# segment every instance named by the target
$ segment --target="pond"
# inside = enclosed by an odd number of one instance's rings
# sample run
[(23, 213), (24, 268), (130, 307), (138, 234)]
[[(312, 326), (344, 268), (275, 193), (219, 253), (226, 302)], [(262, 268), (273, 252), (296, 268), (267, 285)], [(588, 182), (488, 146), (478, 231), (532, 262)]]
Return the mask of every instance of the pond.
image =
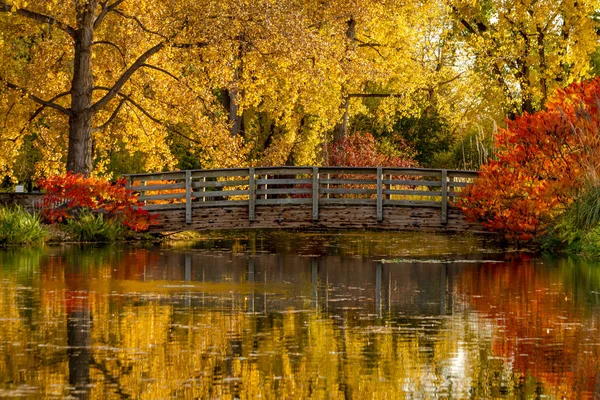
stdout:
[(0, 398), (199, 398), (208, 399), (263, 398), (272, 399), (336, 398), (354, 399), (445, 398), (596, 398), (600, 395), (600, 264), (577, 259), (555, 259), (499, 250), (480, 237), (421, 234), (346, 232), (320, 233), (260, 232), (256, 233), (224, 233), (193, 242), (171, 244), (0, 250)]

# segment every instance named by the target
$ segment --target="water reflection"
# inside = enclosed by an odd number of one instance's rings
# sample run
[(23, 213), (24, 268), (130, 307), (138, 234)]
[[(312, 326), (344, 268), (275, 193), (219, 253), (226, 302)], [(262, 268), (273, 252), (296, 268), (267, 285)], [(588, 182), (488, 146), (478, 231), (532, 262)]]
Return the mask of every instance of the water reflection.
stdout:
[(261, 234), (244, 238), (224, 237), (179, 246), (155, 247), (57, 248), (34, 252), (0, 251), (0, 397), (153, 398), (355, 398), (508, 397), (593, 398), (600, 395), (600, 265), (574, 260), (549, 260), (495, 251), (476, 238), (355, 233), (330, 235), (285, 233), (281, 235)]

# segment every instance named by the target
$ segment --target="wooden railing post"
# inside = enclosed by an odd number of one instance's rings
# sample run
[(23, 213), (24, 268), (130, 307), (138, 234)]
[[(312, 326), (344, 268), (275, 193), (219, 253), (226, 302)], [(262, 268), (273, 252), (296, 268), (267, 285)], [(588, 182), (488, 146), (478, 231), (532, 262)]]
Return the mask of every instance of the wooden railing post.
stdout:
[(253, 222), (255, 219), (255, 210), (256, 198), (255, 189), (256, 191), (255, 182), (255, 170), (252, 166), (249, 170), (249, 221)]
[(186, 200), (186, 223), (189, 224), (192, 222), (192, 179), (190, 170), (185, 170), (185, 178)]
[[(206, 190), (206, 177), (202, 177), (203, 186), (202, 189), (202, 193), (205, 194)], [(205, 200), (206, 202), (206, 198), (204, 195), (202, 198), (203, 203)]]
[(318, 221), (319, 217), (319, 176), (318, 167), (313, 167), (312, 187), (313, 221)]
[(441, 203), (442, 201), (441, 208), (441, 220), (442, 224), (447, 224), (448, 197), (448, 187), (447, 170), (443, 168), (442, 173), (441, 182), (442, 196)]
[[(326, 174), (325, 176), (327, 180), (328, 182), (330, 178), (330, 174)], [(329, 189), (330, 188), (330, 184), (329, 181), (326, 185), (326, 189)], [(330, 195), (328, 191), (326, 194), (326, 198), (329, 199), (330, 197)]]
[(383, 180), (382, 167), (378, 167), (377, 170), (377, 221), (380, 222), (383, 220)]

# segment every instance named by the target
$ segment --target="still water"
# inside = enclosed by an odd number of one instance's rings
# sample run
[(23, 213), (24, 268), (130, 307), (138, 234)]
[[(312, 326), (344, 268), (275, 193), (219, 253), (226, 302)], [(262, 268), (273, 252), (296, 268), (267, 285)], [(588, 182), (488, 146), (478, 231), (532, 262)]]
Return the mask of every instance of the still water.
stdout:
[(551, 259), (495, 249), (480, 238), (418, 234), (361, 233), (262, 233), (238, 235), (231, 234), (190, 243), (148, 246), (72, 247), (0, 250), (0, 398), (135, 398), (270, 399), (533, 398), (600, 398), (600, 264), (574, 259)]

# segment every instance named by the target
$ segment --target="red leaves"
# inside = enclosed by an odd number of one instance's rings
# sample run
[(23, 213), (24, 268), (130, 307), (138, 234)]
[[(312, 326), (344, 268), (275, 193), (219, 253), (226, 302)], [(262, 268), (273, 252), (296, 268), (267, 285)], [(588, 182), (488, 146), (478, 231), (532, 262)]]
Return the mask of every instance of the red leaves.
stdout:
[(374, 137), (369, 133), (354, 133), (331, 147), (329, 156), (328, 165), (333, 166), (372, 167), (382, 166), (397, 167), (412, 167), (416, 165), (410, 154), (405, 154), (393, 156), (385, 154), (378, 149)]
[(502, 232), (509, 240), (530, 241), (546, 231), (550, 222), (572, 202), (584, 182), (595, 179), (600, 170), (600, 139), (599, 135), (600, 117), (599, 111), (600, 79), (572, 85), (558, 92), (549, 102), (547, 109), (531, 115), (527, 114), (508, 122), (508, 129), (501, 130), (497, 136), (497, 161), (491, 161), (482, 167), (480, 176), (473, 185), (467, 188), (458, 204), (470, 219), (480, 221), (491, 230)]
[(48, 222), (53, 223), (60, 222), (73, 217), (78, 210), (85, 209), (106, 214), (106, 216), (120, 219), (122, 223), (131, 229), (139, 232), (147, 230), (154, 222), (157, 216), (150, 215), (148, 211), (142, 209), (141, 205), (133, 191), (127, 189), (125, 180), (121, 179), (114, 183), (96, 178), (88, 178), (78, 174), (68, 173), (64, 176), (56, 176), (39, 180), (38, 183), (45, 193), (42, 199), (42, 216)]

